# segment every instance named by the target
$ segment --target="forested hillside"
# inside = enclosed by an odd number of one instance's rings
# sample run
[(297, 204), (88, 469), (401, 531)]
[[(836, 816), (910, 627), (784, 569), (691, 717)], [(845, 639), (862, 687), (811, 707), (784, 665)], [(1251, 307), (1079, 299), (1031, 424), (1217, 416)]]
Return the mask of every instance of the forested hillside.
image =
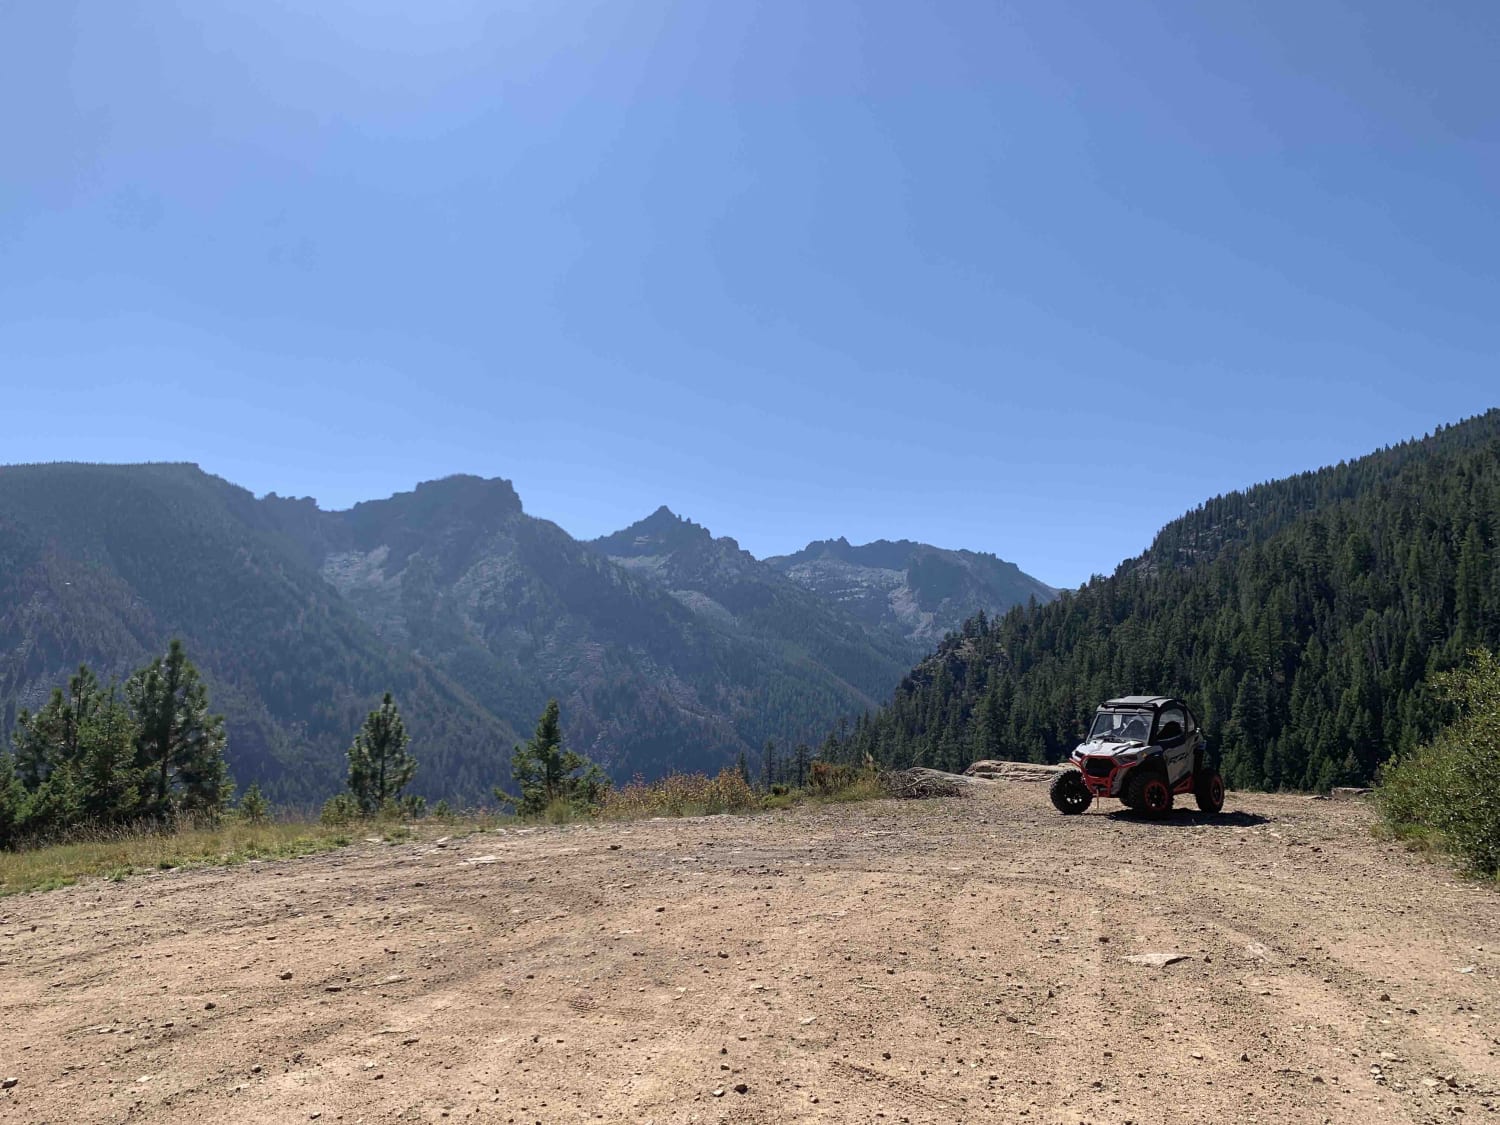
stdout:
[(1164, 528), (1145, 554), (1043, 607), (970, 620), (903, 680), (890, 705), (860, 721), (830, 748), (850, 757), (869, 753), (884, 764), (918, 762), (955, 770), (980, 757), (1057, 761), (1079, 739), (1087, 716), (1103, 698), (1138, 692), (1180, 693), (1198, 709), (1231, 786), (1311, 788), (1368, 781), (1384, 759), (1425, 739), (1434, 728), (1440, 709), (1424, 684), (1431, 673), (1453, 667), (1471, 646), (1500, 647), (1500, 410), (1354, 461), (1216, 498)]
[(342, 785), (344, 751), (364, 714), (385, 689), (398, 693), (427, 758), (416, 788), (427, 793), (492, 784), (515, 732), (424, 661), (385, 644), (278, 529), (270, 507), (246, 491), (188, 465), (101, 466), (60, 464), (0, 468), (0, 742), (8, 742), (20, 707), (38, 708), (81, 662), (90, 664), (107, 682), (162, 654), (173, 637), (182, 638), (209, 683), (214, 706), (226, 715), (231, 769), (241, 787), (259, 780), (278, 801), (319, 798)]

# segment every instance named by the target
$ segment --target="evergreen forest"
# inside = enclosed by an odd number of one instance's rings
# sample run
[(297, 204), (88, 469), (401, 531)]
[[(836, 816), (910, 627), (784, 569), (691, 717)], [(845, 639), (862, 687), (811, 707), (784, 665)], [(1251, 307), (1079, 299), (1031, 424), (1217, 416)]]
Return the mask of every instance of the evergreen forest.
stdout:
[(1145, 553), (1047, 605), (970, 619), (902, 680), (889, 704), (828, 737), (823, 752), (851, 761), (868, 756), (887, 767), (919, 764), (960, 771), (978, 758), (1058, 762), (1079, 741), (1094, 707), (1106, 698), (1137, 693), (1180, 695), (1196, 710), (1231, 787), (1313, 789), (1372, 782), (1381, 764), (1427, 740), (1453, 713), (1431, 686), (1433, 676), (1461, 665), (1470, 649), (1500, 647), (1500, 409), (1491, 412), (1350, 462), (1214, 498), (1161, 530)]

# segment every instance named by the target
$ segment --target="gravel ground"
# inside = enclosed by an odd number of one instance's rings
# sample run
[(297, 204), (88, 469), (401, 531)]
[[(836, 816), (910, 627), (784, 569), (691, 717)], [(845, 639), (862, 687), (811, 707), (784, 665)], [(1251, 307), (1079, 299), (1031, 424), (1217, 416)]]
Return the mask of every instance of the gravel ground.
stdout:
[(1077, 818), (1056, 815), (1039, 785), (997, 782), (973, 799), (836, 806), (774, 814), (491, 833), (437, 844), (369, 845), (315, 858), (100, 882), (0, 901), (0, 1079), (0, 1120), (34, 1122), (726, 1121), (1337, 1122), (1500, 1120), (1500, 895), (1374, 837), (1365, 805), (1235, 793), (1219, 818), (1184, 812), (1156, 824), (1097, 809)]

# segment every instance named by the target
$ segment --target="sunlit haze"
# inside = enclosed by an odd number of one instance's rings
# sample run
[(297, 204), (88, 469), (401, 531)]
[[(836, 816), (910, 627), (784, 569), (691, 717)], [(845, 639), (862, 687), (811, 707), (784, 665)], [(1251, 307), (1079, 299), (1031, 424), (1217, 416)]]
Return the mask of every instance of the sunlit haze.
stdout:
[(585, 538), (623, 527), (664, 503), (763, 556), (821, 537), (900, 538), (992, 551), (1053, 585), (1075, 584), (1145, 547), (1156, 527), (1218, 492), (1359, 455), (1496, 404), (1500, 9), (1488, 4), (857, 3), (281, 2), (47, 3), (1, 4), (0, 376), (5, 396), (0, 462), (190, 460), (236, 483), (342, 507), (457, 471), (512, 478), (528, 509)]

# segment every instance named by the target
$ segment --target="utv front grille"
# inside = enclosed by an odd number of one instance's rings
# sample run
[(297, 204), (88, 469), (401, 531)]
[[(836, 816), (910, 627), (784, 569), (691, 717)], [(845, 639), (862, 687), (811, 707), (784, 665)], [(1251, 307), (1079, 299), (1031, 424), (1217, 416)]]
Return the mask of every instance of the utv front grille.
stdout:
[(1084, 772), (1090, 776), (1097, 777), (1107, 777), (1113, 772), (1115, 765), (1113, 759), (1106, 757), (1091, 757), (1086, 759)]

